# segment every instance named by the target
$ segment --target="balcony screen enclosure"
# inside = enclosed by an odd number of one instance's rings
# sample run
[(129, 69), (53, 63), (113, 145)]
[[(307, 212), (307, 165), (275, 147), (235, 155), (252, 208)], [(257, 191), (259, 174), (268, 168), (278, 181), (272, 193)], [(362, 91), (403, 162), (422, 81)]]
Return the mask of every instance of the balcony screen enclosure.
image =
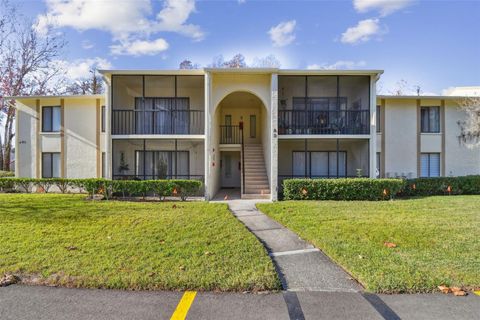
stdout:
[(203, 76), (139, 75), (112, 75), (112, 134), (116, 135), (155, 134), (204, 134), (204, 80)]

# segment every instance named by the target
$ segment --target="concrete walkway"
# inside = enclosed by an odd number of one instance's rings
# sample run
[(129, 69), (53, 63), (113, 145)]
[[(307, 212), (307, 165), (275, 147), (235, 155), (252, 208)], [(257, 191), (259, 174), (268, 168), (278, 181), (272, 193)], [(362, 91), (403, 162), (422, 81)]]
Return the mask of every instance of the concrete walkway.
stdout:
[(345, 271), (332, 261), (322, 252), (300, 238), (294, 233), (259, 211), (256, 207), (257, 200), (235, 200), (227, 202), (231, 211), (239, 220), (243, 222), (246, 226), (264, 245), (268, 251), (275, 265), (285, 291), (312, 291), (335, 292), (358, 292), (362, 290), (361, 286), (348, 275)]

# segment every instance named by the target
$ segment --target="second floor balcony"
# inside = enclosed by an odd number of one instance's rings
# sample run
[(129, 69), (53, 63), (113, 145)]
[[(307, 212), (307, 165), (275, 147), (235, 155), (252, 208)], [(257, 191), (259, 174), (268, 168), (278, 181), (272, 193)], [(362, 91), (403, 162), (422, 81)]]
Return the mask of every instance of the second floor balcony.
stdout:
[(370, 133), (370, 114), (369, 110), (343, 110), (337, 111), (295, 110), (278, 110), (278, 128), (280, 135), (366, 135)]
[(198, 110), (112, 110), (112, 135), (161, 135), (204, 134), (204, 111)]

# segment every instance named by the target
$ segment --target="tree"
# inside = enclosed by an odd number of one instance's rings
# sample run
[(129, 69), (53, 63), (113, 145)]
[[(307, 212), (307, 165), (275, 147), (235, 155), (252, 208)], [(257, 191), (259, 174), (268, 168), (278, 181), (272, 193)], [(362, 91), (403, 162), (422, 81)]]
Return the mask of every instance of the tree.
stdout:
[(272, 54), (262, 58), (255, 58), (254, 62), (252, 66), (252, 67), (257, 68), (279, 68), (281, 65), (280, 61)]
[[(56, 93), (61, 86), (52, 84), (61, 74), (63, 70), (54, 62), (59, 56), (65, 44), (62, 36), (56, 33), (48, 32), (42, 36), (37, 32), (34, 23), (29, 23), (25, 17), (17, 14), (17, 9), (6, 0), (0, 0), (1, 41), (0, 60), (0, 97), (12, 96), (49, 94)], [(0, 114), (3, 114), (3, 137), (0, 137), (0, 170), (10, 170), (11, 155), (14, 132), (15, 109), (13, 100), (2, 99)]]
[(459, 138), (460, 142), (467, 146), (471, 148), (480, 146), (480, 97), (466, 97), (458, 102), (460, 109), (466, 113), (466, 119), (458, 122), (460, 129), (460, 133)]
[(90, 69), (91, 77), (86, 79), (80, 79), (74, 82), (67, 86), (66, 91), (67, 93), (77, 95), (96, 94), (100, 94), (104, 92), (103, 82), (101, 78), (98, 74), (96, 69)]
[(182, 61), (179, 66), (179, 69), (198, 69), (199, 67), (200, 66), (196, 63), (192, 63), (192, 61), (186, 59)]
[(245, 57), (241, 54), (239, 53), (232, 57), (232, 59), (225, 61), (222, 55), (217, 56), (213, 58), (212, 65), (211, 63), (210, 67), (215, 68), (243, 68), (247, 67), (247, 65), (245, 61)]

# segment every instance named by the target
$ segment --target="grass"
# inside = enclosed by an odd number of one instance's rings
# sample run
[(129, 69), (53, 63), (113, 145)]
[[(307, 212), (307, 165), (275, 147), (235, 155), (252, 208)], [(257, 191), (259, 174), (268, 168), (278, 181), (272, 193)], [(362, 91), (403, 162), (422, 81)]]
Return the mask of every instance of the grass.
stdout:
[(201, 202), (171, 202), (157, 203), (108, 201), (84, 201), (85, 195), (24, 194), (0, 194), (0, 273), (15, 273), (28, 283), (49, 284), (73, 287), (162, 290), (182, 290), (186, 289), (231, 291), (280, 289), (280, 285), (271, 261), (259, 241), (238, 221), (233, 217), (224, 204), (212, 204)]
[[(261, 210), (322, 250), (362, 283), (368, 291), (388, 293), (434, 292), (440, 284), (459, 286), (469, 289), (480, 288), (480, 196), (444, 196), (382, 202), (354, 201), (350, 202), (321, 201), (288, 201), (269, 204), (257, 204)], [(397, 248), (386, 248), (385, 242), (396, 243)]]

